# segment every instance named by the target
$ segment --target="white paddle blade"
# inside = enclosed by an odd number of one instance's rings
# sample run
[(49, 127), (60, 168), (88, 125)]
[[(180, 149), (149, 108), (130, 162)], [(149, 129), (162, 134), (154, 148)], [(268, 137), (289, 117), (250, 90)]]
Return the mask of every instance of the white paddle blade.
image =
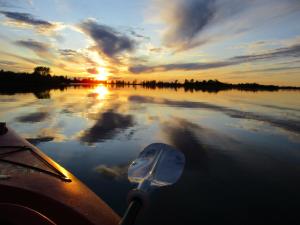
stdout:
[(171, 185), (177, 182), (181, 175), (183, 171), (185, 163), (185, 158), (183, 153), (172, 147), (168, 145), (160, 143), (155, 143), (146, 147), (139, 155), (137, 159), (133, 161), (128, 170), (128, 178), (131, 182), (141, 184), (145, 182), (150, 184), (152, 186), (162, 186)]

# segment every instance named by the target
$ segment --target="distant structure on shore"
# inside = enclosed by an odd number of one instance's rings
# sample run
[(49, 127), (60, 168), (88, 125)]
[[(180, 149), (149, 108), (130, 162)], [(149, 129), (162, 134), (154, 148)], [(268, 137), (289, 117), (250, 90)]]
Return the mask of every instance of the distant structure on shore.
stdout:
[(0, 91), (11, 92), (13, 93), (15, 89), (20, 92), (35, 91), (42, 91), (52, 89), (63, 89), (72, 86), (84, 85), (87, 86), (102, 84), (119, 87), (130, 86), (140, 86), (151, 89), (162, 88), (168, 88), (175, 89), (184, 88), (185, 91), (199, 91), (199, 90), (211, 92), (217, 92), (223, 90), (227, 90), (234, 89), (246, 91), (276, 91), (281, 89), (292, 90), (300, 90), (300, 87), (299, 87), (268, 85), (263, 85), (255, 83), (242, 83), (236, 84), (224, 83), (217, 80), (207, 80), (200, 81), (192, 79), (190, 80), (185, 80), (182, 84), (176, 80), (173, 82), (166, 82), (153, 80), (149, 81), (143, 81), (139, 83), (136, 80), (131, 82), (122, 80), (100, 81), (90, 78), (69, 78), (65, 76), (50, 75), (51, 71), (49, 67), (38, 66), (34, 68), (33, 73), (25, 73), (23, 72), (19, 73), (0, 70)]

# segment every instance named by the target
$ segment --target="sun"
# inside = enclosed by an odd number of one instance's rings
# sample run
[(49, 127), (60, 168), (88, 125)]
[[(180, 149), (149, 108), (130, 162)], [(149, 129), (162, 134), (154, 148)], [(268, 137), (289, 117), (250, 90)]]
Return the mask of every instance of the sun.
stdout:
[(108, 77), (108, 73), (104, 67), (99, 67), (98, 70), (100, 72), (96, 75), (95, 79), (99, 81), (107, 81)]

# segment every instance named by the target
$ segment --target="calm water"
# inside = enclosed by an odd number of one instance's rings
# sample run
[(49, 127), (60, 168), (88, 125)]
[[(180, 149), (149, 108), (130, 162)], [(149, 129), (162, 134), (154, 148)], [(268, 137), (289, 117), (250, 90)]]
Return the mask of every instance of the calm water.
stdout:
[(54, 90), (47, 93), (0, 95), (0, 120), (5, 121), (24, 137), (28, 139), (56, 161), (68, 169), (100, 196), (120, 215), (124, 212), (126, 205), (126, 195), (132, 187), (127, 180), (126, 173), (128, 165), (145, 146), (154, 142), (163, 142), (173, 145), (185, 154), (187, 162), (183, 176), (176, 185), (153, 192), (149, 209), (140, 216), (138, 224), (296, 224), (299, 218), (300, 202), (300, 91), (258, 92), (224, 91), (216, 93), (198, 92), (185, 92), (181, 90), (131, 88), (115, 88), (99, 86), (92, 88), (70, 88), (64, 91)]

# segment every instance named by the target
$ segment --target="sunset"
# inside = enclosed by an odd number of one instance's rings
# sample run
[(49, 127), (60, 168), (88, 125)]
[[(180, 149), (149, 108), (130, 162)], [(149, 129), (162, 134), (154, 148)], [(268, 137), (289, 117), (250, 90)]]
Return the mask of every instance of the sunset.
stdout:
[(166, 2), (161, 0), (133, 1), (128, 2), (118, 1), (109, 2), (105, 1), (56, 1), (52, 0), (40, 1), (21, 0), (15, 1), (2, 0), (0, 4), (1, 10), (1, 30), (0, 67), (5, 70), (24, 71), (31, 72), (35, 65), (50, 66), (55, 74), (74, 76), (94, 76), (98, 79), (103, 80), (96, 72), (100, 67), (109, 74), (108, 79), (143, 80), (151, 79), (170, 80), (185, 80), (181, 77), (192, 79), (217, 79), (230, 82), (256, 82), (268, 84), (300, 85), (299, 72), (299, 60), (300, 30), (298, 22), (300, 18), (299, 9), (300, 5), (298, 0), (268, 0), (247, 2), (230, 0), (206, 1), (191, 0), (187, 1), (174, 0), (171, 6), (167, 6)]
[(7, 225), (179, 225), (260, 225), (299, 225), (300, 194), (300, 0), (36, 0), (0, 0), (0, 225)]

